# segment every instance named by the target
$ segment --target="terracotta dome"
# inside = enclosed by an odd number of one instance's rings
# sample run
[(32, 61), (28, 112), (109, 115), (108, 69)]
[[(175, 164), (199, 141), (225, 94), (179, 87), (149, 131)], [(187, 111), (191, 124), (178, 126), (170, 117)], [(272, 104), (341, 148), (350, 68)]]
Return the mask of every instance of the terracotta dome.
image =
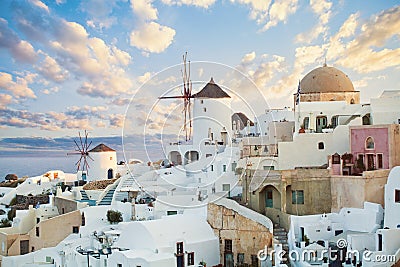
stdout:
[(322, 67), (316, 68), (310, 72), (301, 80), (300, 85), (301, 89), (301, 93), (316, 93), (339, 92), (354, 92), (354, 88), (352, 83), (346, 74), (339, 70), (333, 67), (329, 67), (325, 65)]

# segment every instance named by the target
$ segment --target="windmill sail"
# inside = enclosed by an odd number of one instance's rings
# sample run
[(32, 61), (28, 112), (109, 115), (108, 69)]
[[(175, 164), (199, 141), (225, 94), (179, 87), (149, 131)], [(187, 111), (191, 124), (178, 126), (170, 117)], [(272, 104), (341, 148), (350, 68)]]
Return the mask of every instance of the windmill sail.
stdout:
[[(185, 135), (186, 141), (190, 140), (191, 134), (192, 125), (191, 108), (191, 98), (193, 98), (192, 91), (192, 82), (190, 78), (190, 62), (189, 60), (187, 65), (187, 51), (183, 56), (183, 69), (181, 70), (183, 83), (183, 89), (181, 92), (182, 96), (167, 96), (159, 97), (159, 99), (176, 99), (183, 98), (183, 111), (182, 109), (184, 119), (183, 130), (185, 131)], [(186, 125), (189, 124), (189, 126)]]
[(66, 154), (69, 155), (80, 155), (80, 157), (76, 163), (75, 164), (77, 167), (77, 171), (80, 171), (88, 173), (90, 167), (87, 158), (92, 159), (90, 160), (95, 161), (90, 156), (88, 150), (89, 152), (90, 145), (92, 144), (92, 140), (88, 145), (88, 133), (85, 129), (84, 133), (85, 135), (83, 139), (80, 132), (78, 132), (80, 142), (80, 146), (79, 144), (75, 139), (74, 142), (76, 146), (75, 152), (69, 153)]

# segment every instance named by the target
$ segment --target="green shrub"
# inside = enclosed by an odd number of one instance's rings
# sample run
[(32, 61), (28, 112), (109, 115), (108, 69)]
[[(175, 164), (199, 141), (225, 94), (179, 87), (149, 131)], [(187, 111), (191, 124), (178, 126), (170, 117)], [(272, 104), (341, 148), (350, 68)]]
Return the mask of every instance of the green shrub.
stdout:
[(17, 200), (16, 196), (10, 201), (9, 206), (13, 206), (17, 204)]
[(8, 220), (12, 221), (13, 219), (16, 215), (16, 211), (15, 209), (11, 209), (10, 211), (9, 209), (7, 216)]
[(122, 213), (120, 211), (108, 210), (107, 213), (107, 219), (111, 224), (116, 223), (122, 222), (123, 221), (122, 217)]

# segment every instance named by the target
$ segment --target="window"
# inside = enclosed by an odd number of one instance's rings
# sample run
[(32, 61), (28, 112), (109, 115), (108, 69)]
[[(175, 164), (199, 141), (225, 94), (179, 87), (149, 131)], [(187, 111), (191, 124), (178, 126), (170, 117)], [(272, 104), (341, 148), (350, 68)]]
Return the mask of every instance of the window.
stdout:
[(243, 265), (244, 263), (244, 253), (238, 253), (237, 256), (237, 261), (239, 265)]
[(205, 112), (208, 110), (204, 107), (203, 110)]
[(304, 129), (308, 129), (309, 127), (309, 117), (305, 117), (303, 121), (303, 123)]
[(203, 100), (200, 101), (202, 105), (204, 102)]
[(183, 254), (183, 242), (178, 242), (177, 244), (176, 242), (177, 254)]
[(232, 240), (228, 239), (226, 239), (225, 242), (225, 252), (232, 252)]
[(211, 157), (213, 155), (211, 154), (206, 154), (206, 158)]
[(38, 216), (36, 219), (36, 220), (37, 225), (40, 221), (40, 218)]
[(119, 263), (118, 262), (117, 267), (122, 267), (123, 265)]
[(226, 172), (226, 165), (223, 165), (223, 172)]
[(253, 267), (257, 267), (258, 265), (258, 260), (257, 255), (251, 255), (251, 266)]
[(304, 191), (302, 190), (294, 190), (296, 191), (292, 191), (292, 204), (304, 204)]
[(332, 164), (340, 164), (341, 158), (340, 160), (340, 155), (338, 153), (334, 153), (336, 154), (332, 155)]
[(400, 203), (400, 189), (395, 189), (395, 203)]
[(36, 227), (36, 236), (39, 237), (40, 236), (40, 232), (39, 227)]
[(79, 227), (77, 226), (73, 226), (73, 228), (72, 232), (76, 234), (79, 233)]
[(269, 166), (263, 166), (263, 170), (274, 170), (274, 166), (273, 166), (267, 165)]
[(223, 184), (222, 186), (222, 190), (225, 191), (230, 191), (230, 184)]
[(167, 214), (168, 216), (173, 215), (177, 215), (177, 211), (167, 211)]
[(238, 163), (234, 162), (232, 164), (232, 171), (235, 171), (237, 166), (237, 164)]
[(377, 167), (378, 169), (382, 169), (383, 167), (383, 154), (377, 154)]
[(374, 143), (374, 141), (372, 137), (368, 137), (365, 142), (365, 148), (368, 149), (373, 149), (375, 148)]
[(211, 171), (214, 171), (214, 167), (215, 166), (211, 165)]
[(112, 158), (114, 157), (110, 157), (110, 160), (114, 159)]
[(187, 260), (187, 264), (188, 266), (193, 265), (194, 265), (194, 252), (190, 252), (189, 254), (188, 252)]
[(319, 142), (318, 144), (318, 148), (319, 150), (323, 150), (324, 148), (324, 143), (323, 142)]

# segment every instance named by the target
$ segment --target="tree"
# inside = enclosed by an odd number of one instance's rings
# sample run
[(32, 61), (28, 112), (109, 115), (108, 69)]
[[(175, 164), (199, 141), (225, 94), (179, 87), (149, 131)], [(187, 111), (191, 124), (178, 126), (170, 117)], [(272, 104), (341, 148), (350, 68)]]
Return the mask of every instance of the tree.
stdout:
[(123, 221), (122, 214), (120, 211), (108, 210), (107, 213), (107, 219), (111, 224), (116, 223), (122, 222)]

